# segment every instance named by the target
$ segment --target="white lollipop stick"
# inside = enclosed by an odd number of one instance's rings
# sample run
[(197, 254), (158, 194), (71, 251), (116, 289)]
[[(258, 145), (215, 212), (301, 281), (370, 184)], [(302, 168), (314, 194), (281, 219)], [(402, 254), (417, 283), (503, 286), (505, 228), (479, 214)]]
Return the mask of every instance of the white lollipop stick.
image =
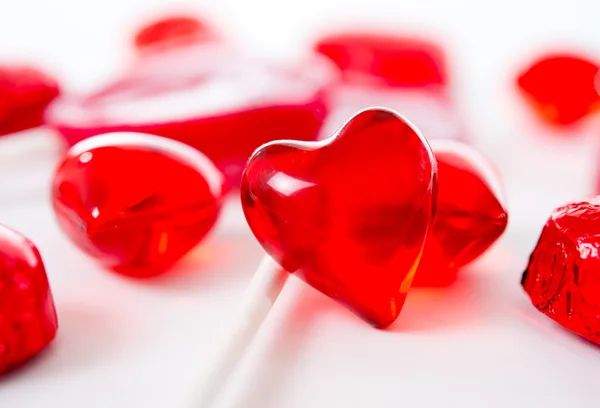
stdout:
[(290, 273), (281, 268), (270, 256), (265, 255), (254, 275), (246, 291), (238, 316), (221, 341), (220, 349), (215, 352), (214, 359), (207, 364), (205, 374), (196, 389), (197, 395), (191, 408), (207, 408), (214, 402), (223, 386), (251, 343), (280, 293)]

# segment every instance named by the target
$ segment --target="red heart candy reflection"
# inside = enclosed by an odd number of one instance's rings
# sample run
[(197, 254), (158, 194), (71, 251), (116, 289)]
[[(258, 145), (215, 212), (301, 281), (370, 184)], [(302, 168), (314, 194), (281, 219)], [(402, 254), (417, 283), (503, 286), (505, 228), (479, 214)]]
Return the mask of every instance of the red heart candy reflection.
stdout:
[(358, 113), (333, 138), (320, 142), (279, 141), (267, 144), (256, 151), (247, 164), (242, 181), (242, 204), (248, 224), (265, 250), (288, 271), (293, 272), (318, 290), (339, 301), (376, 326), (388, 326), (399, 315), (418, 263), (432, 216), (436, 193), (436, 164), (428, 144), (412, 126), (392, 111), (374, 108)]
[(89, 139), (72, 147), (54, 175), (52, 190), (54, 209), (62, 228), (78, 246), (107, 266), (127, 275), (149, 276), (161, 273), (202, 240), (216, 222), (221, 208), (223, 185), (223, 176), (204, 155), (188, 146), (165, 138), (134, 133), (105, 134)]
[(0, 225), (0, 374), (20, 365), (40, 352), (55, 338), (58, 327), (58, 322), (52, 295), (42, 260), (36, 247), (28, 240), (18, 233), (6, 227)]
[(452, 283), (455, 279), (457, 270), (483, 254), (502, 234), (507, 226), (508, 218), (498, 177), (494, 170), (484, 157), (468, 145), (458, 142), (442, 140), (434, 140), (430, 143), (438, 164), (438, 197), (435, 217), (427, 239), (421, 260), (413, 284), (417, 286), (443, 286)]
[(575, 55), (564, 54), (548, 55), (536, 61), (517, 77), (517, 84), (520, 90), (532, 104), (541, 118), (552, 124), (559, 125), (570, 125), (580, 120), (593, 111), (600, 108), (600, 95), (595, 83), (599, 74), (600, 68), (597, 63)]
[(193, 146), (210, 158), (225, 175), (232, 185), (237, 186), (245, 163), (254, 150), (262, 144), (281, 137), (284, 133), (297, 140), (315, 140), (325, 117), (325, 88), (331, 81), (332, 72), (326, 61), (315, 60), (305, 67), (273, 67), (217, 46), (207, 45), (183, 48), (142, 58), (129, 74), (98, 91), (84, 97), (66, 96), (56, 101), (48, 111), (48, 120), (65, 138), (70, 145), (100, 133), (131, 131), (148, 133), (171, 138)]
[(346, 32), (321, 38), (315, 45), (315, 50), (331, 59), (342, 72), (345, 80), (351, 82), (382, 83), (389, 86), (416, 87), (445, 87), (447, 79), (445, 55), (442, 49), (428, 41), (415, 38), (364, 32)]
[(45, 74), (34, 68), (25, 66), (0, 66), (0, 135), (7, 134), (43, 125), (43, 114), (50, 102), (59, 95), (59, 87), (56, 81)]

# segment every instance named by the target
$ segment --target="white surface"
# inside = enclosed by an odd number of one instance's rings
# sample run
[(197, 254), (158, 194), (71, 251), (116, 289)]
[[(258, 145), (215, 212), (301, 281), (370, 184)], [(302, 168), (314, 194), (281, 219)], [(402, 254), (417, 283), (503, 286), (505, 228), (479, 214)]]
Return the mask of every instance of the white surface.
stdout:
[[(255, 49), (280, 56), (303, 45), (306, 39), (339, 20), (368, 21), (381, 27), (433, 32), (447, 43), (454, 72), (457, 100), (482, 151), (492, 156), (504, 175), (512, 221), (504, 238), (484, 259), (463, 272), (458, 282), (448, 290), (412, 290), (398, 321), (387, 331), (374, 330), (340, 306), (291, 277), (243, 367), (230, 385), (221, 406), (233, 408), (408, 407), (597, 407), (600, 349), (566, 332), (531, 307), (519, 284), (521, 271), (550, 210), (565, 201), (579, 198), (590, 189), (595, 149), (588, 136), (575, 140), (547, 138), (510, 91), (510, 79), (522, 60), (536, 48), (569, 43), (600, 54), (600, 5), (597, 1), (509, 0), (498, 2), (466, 0), (285, 2), (269, 0), (198, 2), (230, 36)], [(171, 274), (149, 282), (132, 281), (104, 271), (75, 248), (57, 228), (48, 202), (47, 186), (54, 160), (44, 152), (43, 145), (56, 146), (47, 131), (37, 130), (20, 141), (7, 139), (0, 146), (0, 221), (25, 233), (38, 245), (45, 260), (58, 307), (61, 329), (54, 345), (31, 364), (0, 380), (0, 408), (188, 407), (186, 383), (199, 374), (218, 343), (221, 325), (232, 317), (262, 253), (248, 231), (235, 200), (230, 204), (215, 234), (193, 252)], [(72, 87), (86, 86), (106, 76), (128, 57), (124, 41), (139, 13), (152, 14), (168, 1), (118, 0), (91, 2), (71, 0), (3, 0), (0, 4), (0, 57), (22, 57), (52, 69)], [(38, 146), (36, 154), (19, 156), (14, 150)], [(591, 134), (591, 127), (583, 127), (578, 132)]]

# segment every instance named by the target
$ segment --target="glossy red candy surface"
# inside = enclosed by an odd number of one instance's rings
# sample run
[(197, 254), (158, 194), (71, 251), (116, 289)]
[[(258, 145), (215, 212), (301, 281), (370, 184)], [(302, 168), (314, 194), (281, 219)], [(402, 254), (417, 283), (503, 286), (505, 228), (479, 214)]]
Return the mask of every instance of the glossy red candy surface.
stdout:
[(442, 49), (429, 41), (408, 37), (362, 32), (346, 32), (322, 37), (315, 45), (315, 50), (331, 59), (343, 73), (345, 80), (352, 82), (380, 83), (390, 86), (417, 87), (443, 87), (447, 82), (445, 55)]
[(526, 96), (542, 119), (552, 124), (559, 125), (570, 125), (580, 120), (593, 111), (600, 107), (600, 96), (596, 88), (595, 83), (599, 70), (598, 63), (573, 55), (564, 54), (546, 56), (536, 61), (517, 77), (517, 84), (522, 93)]
[(55, 172), (52, 188), (53, 206), (60, 225), (75, 244), (106, 266), (126, 275), (144, 277), (162, 273), (202, 240), (214, 225), (220, 212), (223, 190), (223, 176), (205, 156), (184, 144), (164, 138), (141, 134), (103, 134), (73, 146)]
[(438, 197), (434, 221), (427, 238), (423, 255), (413, 282), (414, 286), (444, 286), (452, 283), (455, 279), (458, 270), (484, 253), (502, 234), (507, 227), (508, 215), (503, 199), (500, 182), (495, 171), (483, 156), (470, 146), (459, 142), (440, 140), (432, 140), (431, 145), (438, 167)]
[(5, 65), (0, 67), (0, 135), (3, 135), (43, 125), (43, 113), (50, 102), (59, 95), (59, 87), (56, 81), (45, 74), (34, 68), (26, 66), (11, 66)]
[(544, 227), (538, 242), (530, 258), (529, 263), (522, 277), (522, 284), (533, 304), (538, 310), (568, 329), (596, 343), (600, 343), (600, 257), (597, 250), (600, 245), (600, 199), (598, 197), (585, 201), (571, 203), (555, 210)]
[(134, 37), (134, 46), (141, 52), (160, 50), (190, 45), (196, 43), (214, 39), (215, 35), (212, 29), (208, 27), (205, 23), (195, 16), (194, 15), (173, 15), (158, 19), (149, 23), (138, 30)]
[(0, 374), (19, 366), (42, 351), (55, 338), (58, 327), (58, 322), (52, 295), (42, 260), (37, 249), (30, 241), (20, 234), (4, 226), (0, 226)]
[(285, 135), (297, 140), (315, 140), (326, 115), (325, 88), (334, 74), (326, 61), (316, 60), (302, 67), (272, 67), (217, 46), (206, 45), (179, 49), (146, 57), (128, 74), (96, 92), (83, 97), (65, 96), (52, 105), (48, 113), (48, 120), (65, 138), (70, 145), (86, 138), (103, 133), (125, 131), (148, 133), (171, 138), (193, 146), (209, 157), (226, 176), (232, 185), (237, 186), (245, 163), (254, 150), (262, 144)]
[(421, 254), (433, 213), (436, 196), (436, 164), (428, 144), (408, 123), (394, 113), (384, 109), (370, 109), (357, 114), (333, 138), (320, 142), (277, 141), (263, 146), (250, 159), (243, 175), (241, 196), (244, 212), (251, 229), (265, 250), (288, 271), (292, 272), (320, 291), (342, 303), (374, 325), (383, 327), (392, 323), (399, 315)]

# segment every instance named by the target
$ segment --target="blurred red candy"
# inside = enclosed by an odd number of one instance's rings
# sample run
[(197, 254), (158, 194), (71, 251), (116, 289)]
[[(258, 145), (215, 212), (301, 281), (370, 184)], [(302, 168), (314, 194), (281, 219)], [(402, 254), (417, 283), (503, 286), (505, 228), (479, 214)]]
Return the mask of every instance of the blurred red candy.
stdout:
[(19, 366), (42, 351), (55, 338), (58, 327), (58, 322), (50, 287), (42, 260), (36, 247), (28, 240), (18, 233), (0, 224), (0, 374)]
[(390, 110), (374, 108), (356, 114), (335, 136), (323, 142), (301, 142), (285, 140), (268, 144), (255, 152), (245, 169), (242, 184), (242, 204), (248, 224), (263, 247), (280, 265), (320, 291), (345, 305), (375, 326), (388, 326), (398, 317), (411, 284), (432, 218), (436, 197), (436, 165), (429, 146), (410, 124)]
[(443, 286), (451, 284), (455, 279), (458, 270), (483, 254), (502, 234), (507, 226), (508, 216), (502, 197), (501, 187), (496, 172), (482, 155), (468, 145), (458, 142), (442, 140), (434, 140), (430, 142), (438, 165), (438, 198), (432, 227), (429, 231), (422, 257), (413, 282), (414, 286)]
[(154, 21), (142, 27), (134, 36), (134, 47), (143, 52), (148, 51), (163, 50), (177, 47), (190, 45), (195, 43), (213, 40), (216, 36), (211, 28), (195, 16), (185, 15), (172, 15)]
[(331, 59), (343, 73), (344, 79), (350, 82), (362, 82), (373, 83), (380, 82), (389, 86), (414, 87), (442, 87), (446, 85), (447, 79), (445, 56), (443, 50), (436, 45), (428, 41), (415, 38), (363, 32), (347, 32), (323, 37), (315, 45), (315, 50)]
[(600, 246), (600, 197), (585, 201), (571, 203), (555, 210), (544, 227), (536, 247), (531, 255), (528, 266), (522, 277), (522, 286), (537, 309), (566, 328), (592, 341), (600, 344), (600, 256), (598, 250)]
[(43, 125), (43, 114), (48, 104), (59, 95), (59, 87), (56, 81), (45, 74), (32, 67), (3, 65), (0, 69), (0, 135), (11, 133)]
[(327, 61), (316, 59), (309, 61), (304, 65), (291, 67), (272, 66), (217, 46), (204, 45), (183, 48), (142, 58), (132, 71), (94, 93), (82, 96), (68, 95), (60, 98), (49, 108), (48, 122), (60, 131), (70, 145), (89, 137), (103, 133), (125, 131), (143, 132), (171, 138), (193, 146), (205, 154), (220, 168), (232, 185), (238, 185), (244, 164), (253, 151), (262, 144), (285, 135), (292, 139), (315, 140), (326, 115), (326, 87), (335, 75)]
[(600, 97), (595, 85), (595, 81), (599, 71), (598, 64), (587, 59), (573, 55), (564, 54), (546, 56), (536, 61), (517, 77), (518, 87), (532, 104), (536, 111), (545, 121), (557, 125), (570, 125), (580, 120), (593, 111), (600, 107)]
[(144, 277), (162, 273), (202, 240), (216, 222), (220, 212), (223, 190), (223, 176), (203, 154), (183, 144), (166, 138), (134, 133), (119, 133), (96, 136), (73, 146), (56, 171), (52, 186), (53, 206), (60, 225), (75, 244), (106, 266), (126, 275)]

